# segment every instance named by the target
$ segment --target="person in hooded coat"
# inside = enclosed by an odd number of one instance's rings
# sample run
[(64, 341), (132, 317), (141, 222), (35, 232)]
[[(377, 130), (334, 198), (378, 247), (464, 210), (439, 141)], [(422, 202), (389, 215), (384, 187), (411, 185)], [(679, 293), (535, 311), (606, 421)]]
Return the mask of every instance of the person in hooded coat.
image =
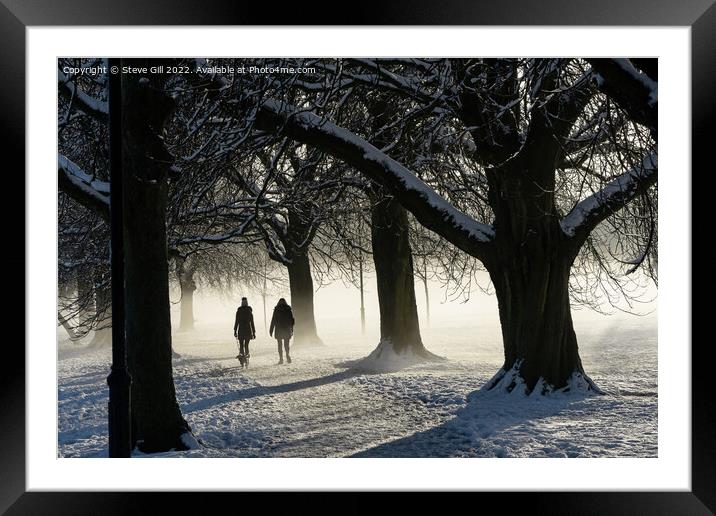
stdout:
[(234, 328), (234, 335), (239, 341), (239, 354), (237, 356), (243, 368), (248, 365), (249, 351), (249, 343), (251, 339), (255, 339), (255, 326), (252, 312), (252, 308), (248, 305), (248, 301), (246, 297), (242, 297), (241, 303), (236, 312)]
[(285, 351), (287, 362), (291, 364), (291, 358), (289, 352), (289, 342), (292, 335), (295, 322), (291, 308), (286, 302), (285, 298), (280, 298), (274, 310), (270, 325), (269, 334), (275, 337), (278, 344), (279, 364), (283, 364), (283, 349)]

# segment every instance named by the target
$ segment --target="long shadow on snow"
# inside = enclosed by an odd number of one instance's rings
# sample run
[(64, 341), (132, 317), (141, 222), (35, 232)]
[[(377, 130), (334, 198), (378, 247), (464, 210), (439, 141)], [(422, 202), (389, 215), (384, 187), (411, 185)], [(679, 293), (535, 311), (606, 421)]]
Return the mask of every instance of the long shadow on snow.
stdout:
[(528, 397), (517, 393), (511, 394), (500, 392), (477, 390), (467, 395), (467, 405), (455, 413), (455, 417), (433, 428), (378, 445), (351, 455), (349, 457), (449, 457), (472, 456), (503, 457), (510, 455), (499, 443), (499, 434), (505, 430), (557, 415), (592, 395), (579, 393), (560, 394), (538, 398)]
[(243, 400), (267, 395), (287, 393), (304, 389), (317, 387), (345, 380), (363, 373), (349, 370), (335, 373), (327, 376), (303, 380), (290, 383), (271, 386), (259, 386), (246, 389), (233, 391), (220, 395), (196, 401), (188, 404), (183, 407), (183, 412), (188, 413), (235, 401)]
[(105, 380), (109, 374), (108, 370), (100, 370), (99, 367), (96, 371), (88, 372), (88, 373), (65, 377), (59, 380), (62, 382), (58, 386), (62, 388), (78, 387), (88, 385), (94, 385)]

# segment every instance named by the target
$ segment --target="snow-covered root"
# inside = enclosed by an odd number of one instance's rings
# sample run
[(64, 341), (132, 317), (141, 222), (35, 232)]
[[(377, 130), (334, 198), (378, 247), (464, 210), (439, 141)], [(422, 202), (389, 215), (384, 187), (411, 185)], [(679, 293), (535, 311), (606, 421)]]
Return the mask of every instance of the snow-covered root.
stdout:
[(357, 360), (347, 361), (340, 365), (356, 371), (365, 372), (376, 372), (376, 373), (397, 371), (407, 367), (428, 362), (432, 362), (445, 361), (445, 358), (434, 354), (421, 347), (418, 351), (410, 347), (401, 353), (396, 352), (391, 340), (381, 340), (375, 350), (366, 357)]
[(502, 368), (477, 392), (481, 394), (490, 393), (497, 393), (522, 396), (538, 396), (567, 395), (571, 394), (578, 395), (605, 394), (586, 374), (574, 371), (564, 387), (556, 389), (542, 378), (538, 380), (533, 389), (529, 390), (527, 385), (520, 373), (521, 361), (517, 361), (509, 371)]

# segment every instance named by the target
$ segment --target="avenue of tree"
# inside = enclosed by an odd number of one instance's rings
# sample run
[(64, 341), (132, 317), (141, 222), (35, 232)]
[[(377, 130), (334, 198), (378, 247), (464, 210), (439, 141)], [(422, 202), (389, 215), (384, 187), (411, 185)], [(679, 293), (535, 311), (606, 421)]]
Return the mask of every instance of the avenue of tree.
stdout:
[[(176, 285), (181, 305), (180, 332), (193, 329), (192, 299), (197, 288), (229, 289), (238, 284), (262, 294), (264, 305), (270, 288), (287, 283), (297, 323), (296, 344), (322, 344), (312, 302), (316, 285), (342, 279), (362, 288), (369, 269), (375, 276), (379, 303), (381, 346), (430, 359), (418, 323), (415, 281), (438, 280), (463, 292), (475, 281), (475, 271), (486, 270), (497, 298), (504, 346), (505, 363), (487, 388), (547, 392), (581, 385), (599, 392), (582, 367), (571, 312), (574, 303), (595, 307), (634, 295), (633, 283), (657, 280), (657, 60), (638, 59), (431, 59), (267, 59), (263, 65), (309, 67), (315, 72), (302, 75), (224, 76), (217, 74), (159, 75), (123, 74), (121, 106), (127, 348), (132, 383), (132, 442), (147, 452), (185, 448), (195, 442), (176, 402), (171, 362), (170, 285)], [(76, 339), (93, 330), (96, 343), (107, 343), (111, 312), (109, 289), (109, 150), (107, 122), (111, 114), (106, 77), (68, 76), (59, 70), (59, 322)], [(191, 68), (246, 60), (178, 60)], [(75, 66), (92, 64), (92, 59), (65, 60)]]

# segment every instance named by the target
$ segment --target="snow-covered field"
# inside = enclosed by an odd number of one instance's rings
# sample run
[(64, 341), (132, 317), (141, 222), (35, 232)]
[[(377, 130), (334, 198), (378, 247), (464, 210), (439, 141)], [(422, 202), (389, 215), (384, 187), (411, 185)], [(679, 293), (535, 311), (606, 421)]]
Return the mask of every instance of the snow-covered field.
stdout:
[[(199, 450), (163, 453), (157, 456), (275, 457), (657, 457), (657, 340), (656, 315), (644, 317), (622, 316), (577, 320), (576, 326), (584, 368), (606, 395), (562, 394), (542, 398), (478, 390), (497, 372), (501, 364), (501, 344), (498, 324), (467, 321), (422, 329), (426, 347), (446, 360), (408, 366), (397, 371), (375, 373), (349, 367), (351, 361), (370, 355), (377, 343), (376, 335), (362, 336), (339, 326), (318, 328), (326, 346), (292, 349), (293, 364), (278, 366), (275, 341), (260, 337), (251, 343), (251, 368), (242, 372), (235, 357), (237, 352), (230, 328), (198, 323), (196, 332), (175, 334), (174, 347), (182, 356), (174, 361), (177, 395), (185, 417), (205, 447)], [(58, 452), (61, 457), (107, 457), (107, 377), (110, 361), (110, 349), (84, 349), (81, 344), (67, 342), (58, 331)]]

